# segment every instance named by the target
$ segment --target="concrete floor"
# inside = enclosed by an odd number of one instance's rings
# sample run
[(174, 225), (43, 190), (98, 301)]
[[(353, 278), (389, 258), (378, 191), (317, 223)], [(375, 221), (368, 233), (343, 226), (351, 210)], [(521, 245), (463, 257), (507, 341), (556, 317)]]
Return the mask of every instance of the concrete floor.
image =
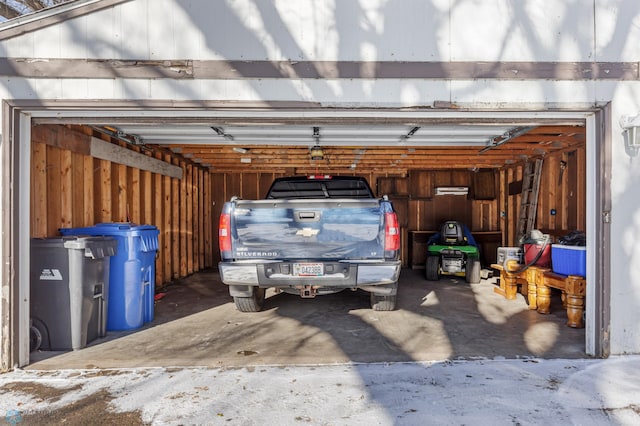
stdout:
[(370, 310), (368, 293), (347, 291), (313, 299), (302, 299), (294, 295), (268, 293), (263, 311), (258, 313), (241, 313), (236, 310), (231, 297), (215, 271), (197, 273), (164, 289), (166, 295), (155, 303), (155, 320), (136, 331), (110, 332), (106, 337), (93, 341), (85, 349), (69, 352), (33, 352), (29, 369), (164, 367), (242, 367), (260, 365), (296, 365), (375, 362), (434, 361), (447, 359), (558, 358), (585, 358), (585, 330), (566, 327), (566, 313), (562, 309), (559, 295), (554, 294), (551, 314), (543, 315), (528, 309), (525, 298), (519, 293), (517, 300), (507, 300), (494, 292), (496, 277), (471, 285), (458, 278), (443, 277), (437, 282), (425, 281), (424, 271), (405, 269), (401, 275), (396, 311), (377, 312)]

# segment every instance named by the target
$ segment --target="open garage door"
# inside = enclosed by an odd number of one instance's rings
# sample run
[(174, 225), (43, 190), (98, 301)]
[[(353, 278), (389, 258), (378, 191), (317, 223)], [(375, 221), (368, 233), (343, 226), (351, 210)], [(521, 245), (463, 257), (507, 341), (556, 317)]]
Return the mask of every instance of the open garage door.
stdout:
[[(600, 220), (606, 211), (607, 185), (603, 183), (607, 165), (607, 147), (602, 124), (607, 124), (606, 110), (500, 111), (314, 109), (306, 107), (265, 109), (247, 108), (209, 108), (204, 110), (172, 105), (171, 109), (156, 104), (143, 109), (128, 105), (113, 106), (108, 109), (92, 109), (82, 105), (54, 108), (17, 104), (6, 111), (13, 119), (12, 132), (4, 131), (9, 143), (4, 145), (3, 158), (13, 172), (3, 180), (3, 186), (11, 196), (12, 210), (17, 214), (8, 217), (3, 224), (4, 234), (12, 236), (5, 243), (9, 249), (4, 272), (13, 310), (4, 314), (3, 323), (11, 324), (10, 333), (3, 336), (3, 359), (12, 359), (15, 366), (29, 363), (29, 240), (31, 233), (27, 219), (31, 210), (30, 181), (32, 126), (60, 125), (73, 128), (80, 127), (135, 147), (144, 154), (145, 148), (159, 147), (213, 173), (229, 174), (240, 173), (307, 174), (312, 173), (363, 174), (370, 178), (409, 177), (412, 171), (429, 170), (462, 170), (469, 173), (484, 170), (502, 170), (534, 158), (570, 151), (577, 147), (585, 147), (586, 195), (582, 212), (588, 236), (588, 276), (597, 277), (587, 290), (586, 355), (604, 355), (607, 351), (604, 331), (607, 325), (608, 264), (601, 245), (607, 236)], [(514, 242), (516, 235), (506, 233), (506, 242)], [(500, 186), (503, 199), (509, 187)]]

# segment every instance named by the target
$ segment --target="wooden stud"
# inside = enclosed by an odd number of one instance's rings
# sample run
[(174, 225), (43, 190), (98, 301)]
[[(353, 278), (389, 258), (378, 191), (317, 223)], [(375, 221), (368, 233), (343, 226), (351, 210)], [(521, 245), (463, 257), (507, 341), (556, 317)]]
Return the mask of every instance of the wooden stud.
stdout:
[(198, 167), (197, 170), (197, 182), (195, 186), (197, 193), (197, 219), (195, 232), (197, 243), (197, 255), (194, 261), (194, 268), (197, 270), (204, 268), (204, 238), (203, 234), (204, 228), (204, 180), (203, 181), (204, 174), (202, 169)]
[(558, 185), (558, 181), (560, 177), (560, 163), (558, 157), (552, 156), (544, 160), (539, 195), (539, 203), (537, 211), (536, 229), (555, 229), (556, 225), (556, 216), (550, 214), (551, 209), (556, 207), (556, 201), (559, 194), (561, 194), (561, 189)]
[[(171, 196), (172, 200), (169, 207), (172, 217), (171, 240), (171, 249), (172, 253), (171, 260), (172, 277), (176, 279), (180, 277), (180, 263), (181, 259), (180, 242), (180, 201), (181, 197), (180, 188), (180, 181), (176, 179), (171, 179)], [(179, 166), (179, 160), (174, 158), (174, 164)]]
[[(157, 227), (159, 231), (158, 236), (158, 255), (156, 261), (156, 287), (160, 287), (164, 285), (165, 280), (164, 265), (166, 256), (166, 252), (164, 251), (165, 231), (163, 228), (164, 224), (163, 220), (164, 216), (164, 198), (162, 180), (162, 174), (155, 173), (150, 176), (151, 190), (148, 191), (151, 198), (149, 202), (152, 218), (149, 222)], [(157, 152), (153, 154), (157, 159), (162, 159), (162, 152)]]
[(203, 174), (203, 220), (204, 228), (203, 232), (204, 256), (204, 262), (203, 264), (205, 268), (209, 268), (213, 266), (213, 245), (212, 241), (213, 237), (213, 230), (218, 228), (217, 224), (213, 224), (213, 217), (212, 212), (213, 208), (211, 194), (211, 176), (209, 172), (205, 170)]
[(265, 198), (272, 183), (274, 179), (274, 173), (258, 173), (258, 198), (263, 199)]
[(259, 189), (258, 180), (259, 182), (259, 177), (257, 173), (243, 173), (241, 182), (242, 190), (241, 188), (242, 197), (246, 199), (254, 200), (259, 198), (258, 193)]
[(108, 161), (102, 160), (96, 160), (98, 165), (97, 169), (98, 179), (94, 179), (96, 198), (99, 202), (99, 203), (94, 210), (97, 222), (108, 222), (112, 221), (112, 195), (111, 172), (111, 165)]
[[(177, 187), (179, 187), (178, 192), (179, 195), (176, 206), (179, 206), (178, 211), (178, 228), (177, 226), (179, 237), (179, 258), (177, 263), (179, 276), (187, 276), (187, 232), (186, 228), (187, 220), (186, 216), (187, 208), (187, 179), (182, 179)], [(186, 172), (186, 164), (184, 160), (180, 160), (179, 164), (183, 171), (183, 177)]]
[(576, 181), (575, 187), (576, 195), (573, 208), (574, 208), (577, 214), (576, 229), (582, 230), (586, 230), (586, 208), (581, 208), (576, 206), (586, 206), (586, 152), (584, 148), (581, 148), (576, 151), (577, 174), (578, 178)]
[(76, 153), (71, 153), (72, 159), (71, 176), (72, 174), (72, 214), (70, 227), (74, 227), (83, 226), (84, 220), (84, 199), (86, 195), (84, 191), (84, 184), (85, 180), (84, 175), (84, 155)]
[(138, 224), (142, 224), (141, 203), (141, 196), (142, 191), (140, 181), (140, 170), (135, 168), (127, 167), (127, 191), (128, 221)]
[[(185, 165), (184, 184), (185, 193), (182, 199), (184, 199), (184, 205), (180, 207), (184, 212), (184, 225), (180, 224), (183, 230), (184, 248), (186, 256), (185, 261), (186, 274), (189, 275), (193, 273), (194, 238), (193, 233), (193, 167), (190, 163)], [(183, 270), (181, 264), (181, 273)]]
[(46, 145), (39, 143), (32, 143), (31, 190), (31, 206), (32, 211), (30, 224), (31, 228), (31, 236), (37, 238), (47, 237), (47, 149)]
[(80, 227), (95, 226), (94, 209), (95, 202), (94, 191), (94, 177), (95, 175), (94, 158), (84, 155), (83, 158), (83, 181), (82, 185), (83, 201), (83, 212), (82, 221), (77, 225)]
[[(174, 243), (173, 238), (174, 233), (173, 228), (174, 219), (173, 212), (173, 197), (172, 193), (173, 189), (173, 179), (167, 176), (162, 176), (162, 197), (163, 201), (162, 205), (163, 213), (162, 231), (163, 235), (163, 244), (162, 249), (164, 258), (163, 267), (163, 275), (164, 281), (169, 281), (173, 279), (173, 268), (172, 270), (173, 255), (172, 248)], [(171, 160), (171, 155), (166, 154), (164, 160), (170, 162)]]
[(61, 213), (59, 227), (68, 228), (72, 226), (73, 220), (73, 178), (71, 169), (72, 167), (72, 155), (71, 151), (65, 150), (60, 150), (60, 180), (61, 184), (59, 188), (61, 200)]
[(112, 175), (112, 213), (114, 222), (129, 222), (129, 209), (127, 193), (127, 185), (126, 166), (114, 163), (111, 163)]
[(58, 230), (61, 226), (62, 220), (62, 201), (61, 188), (62, 184), (61, 161), (61, 149), (49, 146), (47, 149), (47, 164), (46, 168), (47, 172), (47, 206), (46, 210), (47, 220), (47, 236), (54, 236), (59, 234)]

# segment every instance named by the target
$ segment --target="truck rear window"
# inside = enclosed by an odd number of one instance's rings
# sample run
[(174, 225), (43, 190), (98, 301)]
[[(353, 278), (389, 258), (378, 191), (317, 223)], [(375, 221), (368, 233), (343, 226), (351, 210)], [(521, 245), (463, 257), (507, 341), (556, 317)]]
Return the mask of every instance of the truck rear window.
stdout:
[(273, 184), (269, 192), (268, 198), (278, 199), (307, 198), (373, 198), (372, 192), (366, 181), (358, 179), (336, 179), (334, 180), (276, 180)]

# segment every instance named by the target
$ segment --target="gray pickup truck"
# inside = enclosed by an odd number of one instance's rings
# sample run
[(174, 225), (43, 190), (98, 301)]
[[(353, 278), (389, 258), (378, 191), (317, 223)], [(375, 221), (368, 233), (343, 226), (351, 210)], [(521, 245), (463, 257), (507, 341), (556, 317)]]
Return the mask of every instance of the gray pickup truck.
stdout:
[(238, 311), (255, 312), (262, 310), (266, 289), (270, 288), (308, 298), (349, 289), (359, 289), (369, 292), (372, 310), (389, 311), (395, 309), (398, 280), (401, 268), (399, 259), (400, 243), (400, 231), (396, 214), (391, 203), (386, 197), (376, 198), (363, 177), (322, 175), (277, 178), (272, 184), (265, 200), (244, 200), (234, 197), (222, 207), (219, 226), (219, 244), (221, 255), (219, 270), (222, 282), (228, 285)]

